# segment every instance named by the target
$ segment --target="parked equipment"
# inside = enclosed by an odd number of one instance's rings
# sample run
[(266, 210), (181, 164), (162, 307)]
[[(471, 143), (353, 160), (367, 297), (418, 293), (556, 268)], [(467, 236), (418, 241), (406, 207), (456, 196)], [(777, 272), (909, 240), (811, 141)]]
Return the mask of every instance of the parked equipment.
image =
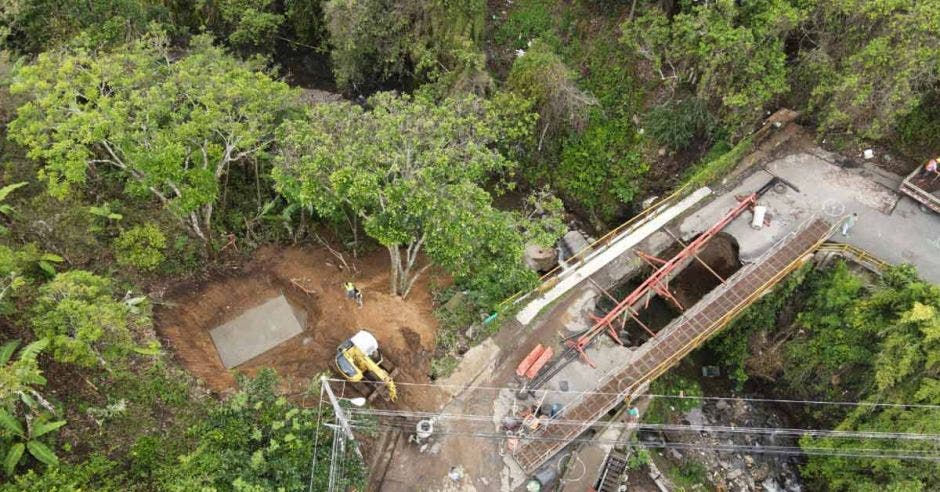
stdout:
[(370, 401), (379, 393), (389, 400), (394, 402), (397, 398), (397, 390), (393, 378), (397, 373), (397, 369), (392, 367), (383, 360), (376, 338), (369, 332), (365, 330), (361, 330), (338, 346), (334, 361), (334, 365), (339, 373), (350, 382), (357, 383), (368, 379), (367, 397)]

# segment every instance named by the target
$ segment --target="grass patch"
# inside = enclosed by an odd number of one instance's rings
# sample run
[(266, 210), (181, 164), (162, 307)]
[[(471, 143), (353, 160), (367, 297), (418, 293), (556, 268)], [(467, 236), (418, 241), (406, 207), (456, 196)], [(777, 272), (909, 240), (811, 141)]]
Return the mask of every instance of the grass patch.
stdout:
[(494, 40), (497, 44), (519, 49), (525, 48), (530, 40), (537, 38), (553, 37), (553, 16), (552, 9), (554, 1), (546, 0), (523, 0), (516, 2), (504, 23), (501, 24), (494, 34)]
[(711, 490), (707, 485), (709, 483), (705, 466), (699, 462), (691, 461), (686, 461), (678, 466), (671, 467), (666, 474), (677, 488), (680, 491), (705, 490)]
[[(654, 398), (643, 416), (644, 423), (659, 424), (668, 423), (678, 418), (683, 414), (694, 408), (701, 406), (702, 400), (695, 398)], [(668, 372), (653, 382), (650, 388), (650, 393), (658, 395), (672, 395), (690, 397), (699, 397), (703, 395), (702, 390), (697, 381), (686, 378), (672, 372)]]
[(712, 183), (720, 177), (724, 177), (728, 175), (745, 155), (750, 151), (753, 145), (753, 141), (752, 136), (744, 139), (728, 151), (718, 157), (711, 160), (703, 160), (704, 164), (701, 164), (693, 168), (692, 172), (686, 180), (687, 184), (694, 188), (700, 187)]

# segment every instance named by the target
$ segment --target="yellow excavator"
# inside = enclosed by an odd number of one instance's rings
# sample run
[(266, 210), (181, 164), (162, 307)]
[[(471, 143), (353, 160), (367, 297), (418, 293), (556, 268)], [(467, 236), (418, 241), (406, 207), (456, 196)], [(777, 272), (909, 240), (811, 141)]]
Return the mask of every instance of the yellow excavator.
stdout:
[(377, 384), (369, 384), (368, 399), (372, 400), (376, 394), (381, 393), (389, 400), (394, 402), (397, 398), (397, 390), (393, 378), (397, 373), (397, 368), (390, 367), (388, 363), (384, 361), (379, 349), (377, 340), (371, 333), (365, 330), (361, 330), (338, 346), (334, 363), (337, 371), (349, 381), (355, 383), (366, 379)]

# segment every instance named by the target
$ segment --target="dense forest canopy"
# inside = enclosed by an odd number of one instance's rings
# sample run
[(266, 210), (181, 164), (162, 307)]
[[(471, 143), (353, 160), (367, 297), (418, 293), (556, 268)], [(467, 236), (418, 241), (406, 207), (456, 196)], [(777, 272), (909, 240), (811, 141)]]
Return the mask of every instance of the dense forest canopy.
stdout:
[[(309, 476), (311, 423), (323, 415), (277, 395), (277, 376), (268, 372), (240, 381), (240, 389), (224, 401), (199, 392), (158, 343), (144, 286), (215, 267), (228, 255), (275, 243), (324, 243), (321, 233), (354, 253), (377, 247), (388, 251), (392, 293), (405, 296), (423, 272), (435, 267), (465, 293), (476, 312), (490, 313), (507, 295), (534, 286), (539, 275), (522, 262), (526, 245), (552, 247), (570, 222), (600, 235), (638, 211), (643, 200), (672, 190), (746, 140), (769, 111), (789, 106), (835, 150), (873, 143), (920, 162), (940, 146), (940, 0), (629, 0), (517, 0), (500, 7), (478, 0), (89, 0), (0, 0), (0, 448), (5, 490), (257, 490), (322, 488), (327, 475)], [(842, 390), (861, 400), (940, 404), (939, 291), (902, 266), (873, 284), (841, 268), (797, 275), (713, 343), (744, 380), (748, 329), (768, 325), (791, 295), (803, 296), (802, 334), (790, 343), (784, 379), (791, 391), (822, 399)], [(840, 458), (814, 457), (803, 472), (823, 489), (930, 490), (940, 486), (936, 467), (883, 459), (867, 469)], [(839, 428), (939, 432), (937, 420), (918, 410), (860, 410), (829, 418)], [(841, 443), (807, 439), (804, 446), (838, 447)], [(319, 90), (341, 94), (315, 104)], [(329, 459), (329, 446), (320, 446), (318, 459)]]

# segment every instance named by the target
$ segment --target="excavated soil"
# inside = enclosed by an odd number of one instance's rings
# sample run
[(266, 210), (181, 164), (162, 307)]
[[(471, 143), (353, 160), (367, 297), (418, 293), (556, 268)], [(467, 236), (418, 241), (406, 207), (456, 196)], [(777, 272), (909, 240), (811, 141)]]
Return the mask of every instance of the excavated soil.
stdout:
[[(354, 262), (356, 273), (344, 270), (326, 248), (266, 247), (258, 250), (246, 264), (229, 273), (200, 282), (176, 286), (167, 293), (164, 303), (155, 312), (157, 331), (168, 343), (183, 366), (217, 392), (224, 393), (234, 388), (236, 372), (252, 374), (264, 367), (274, 367), (282, 379), (284, 392), (300, 395), (307, 387), (311, 378), (326, 371), (336, 378), (331, 362), (337, 346), (360, 329), (367, 329), (376, 336), (385, 358), (400, 369), (396, 381), (411, 383), (427, 383), (438, 324), (432, 313), (432, 301), (428, 289), (429, 277), (420, 278), (405, 301), (388, 293), (389, 272), (387, 255), (383, 249), (368, 253)], [(224, 368), (209, 333), (211, 329), (283, 292), (292, 304), (307, 310), (307, 322), (302, 333), (229, 371)], [(436, 405), (438, 396), (415, 386), (400, 386), (397, 407), (432, 408)], [(364, 305), (361, 309), (345, 297), (343, 283), (352, 280), (363, 293)], [(376, 398), (375, 406), (389, 405)]]
[[(726, 280), (742, 266), (739, 260), (738, 246), (736, 241), (732, 236), (722, 232), (711, 239), (697, 255), (708, 267), (707, 268), (695, 259), (685, 267), (670, 284), (675, 296), (684, 307), (691, 307), (709, 292), (719, 285), (721, 281), (715, 274)], [(677, 245), (676, 252), (680, 249)]]

